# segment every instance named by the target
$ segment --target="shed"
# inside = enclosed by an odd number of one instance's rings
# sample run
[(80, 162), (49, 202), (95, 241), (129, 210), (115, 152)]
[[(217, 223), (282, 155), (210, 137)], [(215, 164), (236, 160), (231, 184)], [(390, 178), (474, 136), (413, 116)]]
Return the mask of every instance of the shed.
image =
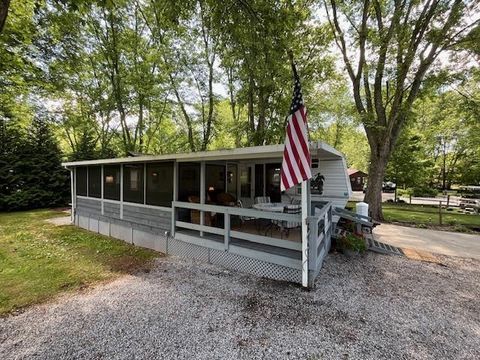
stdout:
[(368, 175), (368, 174), (362, 171), (356, 169), (350, 168), (348, 170), (348, 175), (350, 179), (351, 189), (354, 191), (363, 191)]

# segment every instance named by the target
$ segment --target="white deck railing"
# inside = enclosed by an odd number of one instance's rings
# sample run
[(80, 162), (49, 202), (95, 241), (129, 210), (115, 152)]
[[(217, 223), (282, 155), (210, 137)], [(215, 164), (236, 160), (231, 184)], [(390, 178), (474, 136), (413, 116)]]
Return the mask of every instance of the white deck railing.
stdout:
[[(236, 207), (174, 201), (172, 204), (172, 236), (175, 236), (176, 228), (181, 228), (199, 231), (201, 236), (205, 233), (213, 234), (223, 236), (224, 240), (224, 249), (228, 251), (231, 238), (277, 247), (290, 250), (301, 251), (301, 242), (280, 239), (273, 237), (254, 234), (231, 229), (231, 220), (232, 216), (259, 219), (265, 219), (273, 221), (301, 222), (301, 214), (289, 214), (279, 213)], [(206, 212), (215, 213), (216, 215), (223, 214), (224, 218), (224, 222), (223, 227), (216, 227), (205, 225), (203, 220), (204, 216), (200, 215), (200, 224), (182, 221), (178, 220), (178, 209), (198, 210), (201, 214)]]
[(331, 244), (332, 224), (332, 203), (328, 202), (327, 204), (321, 204), (321, 208), (312, 203), (313, 211), (312, 210), (313, 215), (308, 218), (309, 228), (308, 240), (309, 242), (309, 270), (313, 273), (309, 276), (312, 282), (318, 274), (322, 266), (325, 257), (330, 249)]

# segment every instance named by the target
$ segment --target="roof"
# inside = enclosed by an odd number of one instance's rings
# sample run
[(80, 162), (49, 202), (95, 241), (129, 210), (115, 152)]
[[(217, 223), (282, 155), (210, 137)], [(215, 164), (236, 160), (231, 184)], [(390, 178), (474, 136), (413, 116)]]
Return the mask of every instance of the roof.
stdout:
[[(262, 159), (275, 158), (280, 158), (283, 156), (284, 144), (278, 144), (276, 145), (270, 145), (220, 150), (159, 155), (147, 155), (132, 157), (115, 158), (94, 160), (89, 160), (61, 163), (66, 167), (87, 165), (110, 164), (161, 161), (171, 161), (175, 160), (179, 162), (197, 161), (234, 160)], [(343, 154), (326, 143), (318, 141), (310, 143), (310, 148), (312, 155), (321, 158), (343, 158)]]
[(363, 176), (367, 176), (368, 174), (364, 172), (353, 168), (350, 168), (346, 171), (348, 171), (348, 175), (351, 176), (358, 173)]

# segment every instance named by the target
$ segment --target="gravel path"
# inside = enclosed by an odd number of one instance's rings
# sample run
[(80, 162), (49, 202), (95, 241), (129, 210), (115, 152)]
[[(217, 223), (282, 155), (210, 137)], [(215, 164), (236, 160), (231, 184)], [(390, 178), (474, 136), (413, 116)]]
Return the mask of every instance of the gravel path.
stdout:
[(441, 265), (369, 253), (360, 259), (349, 259), (339, 255), (330, 255), (313, 291), (305, 291), (292, 284), (276, 282), (227, 271), (218, 267), (170, 257), (159, 259), (151, 273), (124, 277), (106, 285), (60, 298), (52, 303), (33, 307), (21, 314), (0, 319), (0, 359), (68, 359), (72, 358), (173, 359), (292, 359), (296, 358), (307, 359), (480, 359), (480, 261), (440, 256)]

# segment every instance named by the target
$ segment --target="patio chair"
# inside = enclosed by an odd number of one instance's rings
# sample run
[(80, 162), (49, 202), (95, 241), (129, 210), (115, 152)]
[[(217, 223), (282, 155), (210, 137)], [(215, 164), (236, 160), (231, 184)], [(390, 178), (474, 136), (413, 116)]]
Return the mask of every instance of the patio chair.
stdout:
[(254, 201), (256, 205), (257, 204), (266, 203), (271, 203), (271, 200), (269, 196), (263, 196), (265, 197), (261, 196), (263, 197), (255, 197)]
[[(300, 228), (301, 226), (301, 222), (281, 221), (279, 223), (281, 236), (283, 239), (283, 236), (284, 232), (287, 238), (289, 235), (290, 230)], [(284, 211), (283, 212), (287, 214), (300, 214), (301, 212), (301, 206), (299, 205), (288, 205), (284, 207)]]
[[(256, 220), (256, 218), (247, 216), (239, 216), (240, 222), (240, 228), (247, 222)], [(236, 203), (237, 207), (242, 208), (244, 208), (242, 200), (238, 199)]]
[(217, 203), (218, 205), (229, 206), (234, 206), (235, 204), (235, 200), (236, 200), (234, 196), (228, 193), (221, 193), (216, 196)]

